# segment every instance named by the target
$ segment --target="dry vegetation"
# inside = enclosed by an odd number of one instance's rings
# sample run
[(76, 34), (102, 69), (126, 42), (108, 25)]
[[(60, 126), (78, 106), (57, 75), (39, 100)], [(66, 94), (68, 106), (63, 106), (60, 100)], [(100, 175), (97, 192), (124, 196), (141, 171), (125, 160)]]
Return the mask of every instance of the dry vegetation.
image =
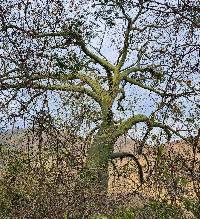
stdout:
[[(193, 218), (199, 218), (199, 211), (198, 207), (199, 203), (199, 180), (198, 176), (199, 162), (199, 152), (196, 153), (195, 164), (193, 158), (193, 153), (189, 153), (192, 146), (187, 144), (182, 141), (175, 142), (155, 148), (146, 145), (144, 151), (144, 155), (137, 156), (136, 150), (139, 144), (130, 139), (119, 138), (114, 150), (118, 151), (125, 151), (134, 154), (138, 157), (143, 170), (145, 182), (141, 186), (138, 174), (138, 169), (133, 160), (129, 159), (118, 159), (111, 163), (109, 169), (110, 174), (108, 194), (97, 194), (96, 184), (91, 188), (87, 182), (92, 179), (88, 178), (84, 169), (85, 154), (87, 143), (69, 133), (63, 131), (64, 135), (43, 132), (41, 136), (42, 140), (38, 138), (38, 132), (33, 133), (27, 130), (8, 134), (1, 137), (7, 146), (1, 146), (1, 177), (0, 181), (1, 199), (0, 197), (1, 218), (88, 218), (92, 215), (106, 215), (110, 218)], [(98, 206), (93, 205), (95, 204), (97, 197), (100, 201)], [(16, 147), (9, 146), (14, 144)]]

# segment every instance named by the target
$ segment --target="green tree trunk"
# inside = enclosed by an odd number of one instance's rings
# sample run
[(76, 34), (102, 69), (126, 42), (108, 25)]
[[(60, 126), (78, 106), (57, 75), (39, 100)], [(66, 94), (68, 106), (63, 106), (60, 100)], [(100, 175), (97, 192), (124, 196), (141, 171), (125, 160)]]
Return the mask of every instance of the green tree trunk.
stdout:
[[(108, 189), (109, 173), (108, 168), (110, 156), (112, 153), (114, 144), (116, 140), (116, 139), (113, 135), (113, 128), (110, 126), (104, 127), (106, 126), (102, 126), (99, 130), (94, 137), (93, 141), (88, 151), (86, 163), (88, 188), (90, 203), (92, 203), (92, 206), (90, 210), (91, 210), (93, 215), (96, 215), (105, 213), (108, 205)], [(86, 207), (87, 209), (88, 207), (88, 203)]]
[(109, 175), (108, 171), (108, 167), (110, 156), (113, 150), (114, 142), (115, 144), (116, 139), (113, 135), (113, 129), (110, 125), (109, 127), (102, 126), (97, 133), (94, 138), (90, 148), (89, 148), (87, 156), (87, 160), (86, 165), (90, 175), (91, 179), (94, 183), (97, 188), (98, 192), (107, 192), (108, 186)]

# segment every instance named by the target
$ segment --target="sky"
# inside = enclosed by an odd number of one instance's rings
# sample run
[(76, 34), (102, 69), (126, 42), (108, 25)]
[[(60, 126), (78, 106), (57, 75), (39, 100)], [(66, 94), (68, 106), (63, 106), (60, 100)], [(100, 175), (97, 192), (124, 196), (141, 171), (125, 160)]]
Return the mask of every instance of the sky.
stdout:
[[(155, 95), (149, 95), (149, 92), (143, 89), (138, 89), (138, 87), (133, 87), (127, 86), (126, 91), (127, 89), (127, 100), (125, 104), (126, 111), (122, 113), (118, 112), (117, 113), (116, 104), (114, 104), (113, 109), (116, 113), (116, 117), (117, 119), (121, 118), (125, 118), (129, 117), (133, 113), (146, 113), (144, 114), (149, 115), (155, 110), (156, 104), (154, 103), (158, 102), (158, 97)], [(109, 37), (118, 32), (122, 31), (121, 21), (117, 19), (116, 24), (117, 29), (111, 30), (113, 29), (107, 30), (104, 39), (104, 43), (101, 52), (105, 55), (107, 59), (113, 63), (117, 60), (117, 56), (116, 47), (112, 47), (112, 42)], [(58, 109), (63, 117), (66, 117), (65, 109), (60, 107), (58, 99), (57, 99), (56, 95), (49, 94), (49, 107), (52, 114), (55, 115)], [(34, 109), (28, 113), (34, 114), (34, 111), (35, 110), (39, 111), (43, 102), (39, 99), (36, 106), (35, 104)], [(70, 6), (73, 10), (70, 16), (74, 16), (73, 12), (74, 13), (78, 14), (79, 8), (78, 9), (75, 4)], [(129, 65), (136, 57), (133, 52), (129, 57), (129, 61), (127, 62), (125, 67)], [(21, 121), (25, 119), (21, 119), (16, 123), (16, 127), (24, 127), (24, 122)], [(99, 44), (99, 40), (98, 36), (93, 40), (92, 45), (95, 46)], [(183, 40), (185, 34), (184, 29), (181, 31), (182, 35), (179, 35), (179, 40)], [(17, 102), (12, 102), (14, 103), (10, 106), (15, 112), (16, 103)], [(90, 3), (87, 6), (87, 10), (93, 10)], [(120, 37), (123, 31), (119, 37), (114, 40), (120, 44)], [(137, 43), (138, 46), (141, 46), (143, 40)], [(27, 116), (26, 121), (25, 127), (29, 124)], [(167, 33), (166, 31), (160, 39), (164, 38)], [(90, 17), (87, 22), (89, 23), (92, 21)], [(135, 104), (135, 100), (140, 103), (137, 105)], [(100, 30), (104, 26), (100, 23), (101, 25)], [(200, 80), (197, 75), (196, 80)], [(6, 124), (10, 129), (10, 125)], [(152, 44), (155, 45), (153, 41), (152, 40)], [(192, 62), (194, 59), (189, 60)], [(135, 14), (133, 11), (131, 13)], [(149, 22), (152, 20), (150, 18)], [(151, 53), (151, 50), (148, 51)], [(13, 123), (13, 121), (10, 122)]]

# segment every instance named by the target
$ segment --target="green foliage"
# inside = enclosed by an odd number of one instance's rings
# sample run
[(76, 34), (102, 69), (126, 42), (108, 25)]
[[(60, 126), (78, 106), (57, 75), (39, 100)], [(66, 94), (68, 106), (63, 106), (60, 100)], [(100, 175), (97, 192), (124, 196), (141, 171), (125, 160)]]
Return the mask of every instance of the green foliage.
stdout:
[(135, 214), (133, 209), (128, 209), (130, 210), (127, 210), (124, 212), (122, 214), (119, 218), (130, 219), (135, 219)]
[(115, 215), (107, 217), (103, 216), (95, 217), (91, 217), (91, 219), (116, 219), (183, 219), (183, 213), (181, 209), (175, 205), (174, 206), (166, 202), (162, 202), (154, 200), (153, 200), (148, 203), (142, 208), (129, 209), (125, 210), (125, 209), (120, 210), (119, 209)]
[(188, 210), (190, 212), (192, 212), (194, 216), (198, 219), (200, 218), (200, 201), (196, 199), (183, 198), (183, 204), (187, 211)]
[(182, 211), (177, 207), (167, 203), (168, 202), (163, 202), (155, 201), (156, 200), (149, 202), (148, 206), (146, 207), (148, 208), (154, 212), (155, 218), (162, 219), (177, 219), (182, 217)]
[(179, 219), (183, 218), (182, 216), (182, 212), (178, 207), (174, 206), (171, 205), (165, 202), (161, 202), (154, 200), (153, 200), (148, 203), (142, 208), (138, 208), (125, 210), (118, 212), (119, 213), (115, 216), (110, 218), (113, 219)]
[(110, 219), (106, 216), (98, 216), (96, 217), (91, 217), (88, 219)]
[(178, 180), (181, 185), (183, 186), (187, 186), (187, 185), (189, 182), (189, 180), (185, 177), (180, 177)]

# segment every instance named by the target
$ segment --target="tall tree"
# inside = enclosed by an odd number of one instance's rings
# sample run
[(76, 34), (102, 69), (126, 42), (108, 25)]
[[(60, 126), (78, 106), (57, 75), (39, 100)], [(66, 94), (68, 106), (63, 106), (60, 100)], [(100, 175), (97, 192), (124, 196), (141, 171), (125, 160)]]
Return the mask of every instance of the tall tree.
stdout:
[[(183, 132), (189, 121), (188, 111), (194, 107), (198, 108), (197, 101), (199, 101), (199, 34), (198, 15), (199, 9), (198, 0), (191, 4), (185, 1), (156, 1), (152, 0), (144, 1), (138, 0), (130, 1), (106, 0), (86, 1), (82, 0), (62, 1), (45, 0), (27, 1), (16, 0), (12, 1), (4, 0), (0, 7), (0, 43), (1, 73), (0, 84), (2, 110), (15, 103), (14, 113), (20, 115), (41, 106), (41, 96), (47, 101), (54, 94), (63, 101), (72, 94), (85, 97), (94, 108), (88, 111), (96, 113), (89, 131), (93, 132), (93, 139), (87, 154), (86, 166), (89, 172), (102, 190), (106, 191), (108, 182), (108, 164), (110, 159), (129, 157), (133, 158), (138, 166), (141, 182), (144, 181), (141, 167), (137, 159), (134, 155), (126, 153), (113, 153), (115, 141), (122, 135), (127, 134), (129, 130), (141, 124), (144, 131), (141, 141), (140, 154), (142, 153), (142, 148), (150, 133), (154, 133), (154, 130), (161, 130), (168, 139), (174, 135), (187, 140), (187, 131)], [(193, 14), (186, 13), (189, 7)], [(85, 112), (81, 115), (85, 117)]]

